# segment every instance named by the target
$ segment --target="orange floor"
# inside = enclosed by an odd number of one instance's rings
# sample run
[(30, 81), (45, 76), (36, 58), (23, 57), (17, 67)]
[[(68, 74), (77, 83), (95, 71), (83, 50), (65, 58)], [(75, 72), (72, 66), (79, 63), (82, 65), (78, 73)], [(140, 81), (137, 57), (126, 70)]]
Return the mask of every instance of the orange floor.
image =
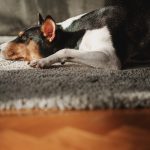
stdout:
[(87, 111), (72, 111), (60, 112), (52, 111), (44, 112), (40, 111), (32, 112), (28, 111), (22, 112), (0, 112), (0, 150), (150, 150), (150, 110), (144, 110), (115, 110)]

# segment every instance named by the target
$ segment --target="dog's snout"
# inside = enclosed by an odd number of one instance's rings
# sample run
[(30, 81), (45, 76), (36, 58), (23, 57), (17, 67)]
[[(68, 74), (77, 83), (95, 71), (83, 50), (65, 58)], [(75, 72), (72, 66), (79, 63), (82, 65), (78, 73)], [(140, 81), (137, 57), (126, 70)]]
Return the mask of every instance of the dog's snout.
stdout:
[(6, 50), (6, 48), (8, 44), (9, 43), (4, 43), (0, 45), (0, 50), (1, 52)]
[(4, 58), (4, 57), (3, 53), (1, 49), (1, 44), (0, 46), (0, 60), (3, 60)]
[(2, 54), (2, 48), (0, 44), (0, 57)]
[(1, 44), (0, 46), (0, 53), (1, 51)]
[(5, 52), (7, 45), (7, 43), (2, 43), (4, 44), (0, 44), (0, 59), (4, 59), (5, 57)]

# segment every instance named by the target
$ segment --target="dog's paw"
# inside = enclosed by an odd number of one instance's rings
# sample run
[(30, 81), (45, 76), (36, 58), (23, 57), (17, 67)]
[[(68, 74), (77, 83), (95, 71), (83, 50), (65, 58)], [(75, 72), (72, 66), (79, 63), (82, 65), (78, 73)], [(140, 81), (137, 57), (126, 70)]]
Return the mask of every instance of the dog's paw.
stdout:
[(29, 62), (28, 65), (35, 68), (44, 68), (42, 69), (46, 68), (49, 68), (50, 66), (50, 65), (46, 59), (42, 59), (38, 60), (34, 60)]

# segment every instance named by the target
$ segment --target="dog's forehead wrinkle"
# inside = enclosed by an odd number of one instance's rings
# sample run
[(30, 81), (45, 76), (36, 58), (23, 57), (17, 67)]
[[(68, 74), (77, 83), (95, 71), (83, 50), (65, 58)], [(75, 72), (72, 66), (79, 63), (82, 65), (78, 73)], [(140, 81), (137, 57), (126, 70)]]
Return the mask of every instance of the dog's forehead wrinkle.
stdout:
[(24, 34), (23, 35), (31, 37), (29, 36), (31, 36), (39, 34), (39, 33), (38, 29), (39, 31), (38, 27), (32, 27), (24, 30)]

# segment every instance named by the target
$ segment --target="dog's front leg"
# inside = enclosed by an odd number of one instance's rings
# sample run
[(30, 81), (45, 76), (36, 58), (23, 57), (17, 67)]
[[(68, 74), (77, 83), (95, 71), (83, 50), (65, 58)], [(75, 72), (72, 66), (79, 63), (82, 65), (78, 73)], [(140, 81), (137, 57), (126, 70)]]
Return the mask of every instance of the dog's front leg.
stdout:
[(48, 68), (52, 65), (59, 62), (63, 64), (64, 63), (66, 62), (68, 58), (67, 55), (68, 57), (67, 53), (68, 49), (63, 49), (59, 51), (52, 55), (48, 57), (37, 60), (30, 61), (29, 64), (31, 67), (40, 68)]
[(115, 69), (119, 69), (119, 63), (115, 63), (118, 61), (117, 58), (118, 57), (111, 57), (104, 53), (105, 52), (97, 51), (83, 51), (71, 49), (63, 49), (50, 56), (39, 60), (35, 60), (30, 62), (29, 65), (36, 68), (48, 68), (53, 64), (57, 63), (58, 62), (62, 63), (67, 62), (73, 62), (90, 66), (97, 68)]

